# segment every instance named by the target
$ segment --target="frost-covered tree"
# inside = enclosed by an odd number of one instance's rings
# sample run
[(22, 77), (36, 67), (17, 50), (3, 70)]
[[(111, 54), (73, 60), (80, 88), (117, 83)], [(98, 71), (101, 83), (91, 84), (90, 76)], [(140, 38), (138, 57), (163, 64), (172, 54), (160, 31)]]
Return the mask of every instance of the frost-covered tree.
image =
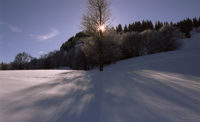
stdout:
[(142, 39), (139, 33), (140, 32), (131, 32), (123, 34), (123, 37), (121, 47), (123, 52), (124, 58), (129, 58), (143, 55), (144, 53), (144, 43), (143, 45)]
[(182, 42), (180, 40), (181, 34), (180, 30), (172, 25), (166, 24), (159, 30), (160, 36), (160, 44), (159, 42), (160, 47), (158, 48), (160, 48), (162, 52), (170, 51), (180, 48), (182, 46)]
[(87, 64), (85, 55), (81, 48), (82, 47), (78, 47), (74, 49), (72, 58), (71, 67), (74, 69), (79, 70), (77, 69), (82, 69), (87, 70)]
[(180, 40), (181, 34), (180, 30), (172, 25), (166, 24), (158, 31), (150, 30), (146, 30), (140, 33), (141, 36), (145, 46), (146, 53), (149, 54), (158, 53), (162, 52), (171, 51), (177, 49), (181, 47), (182, 43)]
[(105, 33), (104, 37), (103, 46), (104, 48), (103, 53), (105, 58), (104, 63), (109, 64), (110, 64), (117, 61), (118, 60), (122, 58), (122, 52), (120, 46), (120, 36), (122, 36), (118, 34), (113, 30), (109, 30), (109, 31)]
[(140, 33), (142, 40), (143, 43), (145, 48), (144, 47), (144, 52), (147, 54), (152, 54), (161, 52), (160, 51), (159, 45), (160, 41), (159, 43), (160, 39), (160, 33), (157, 31), (152, 30), (148, 29), (149, 30), (144, 30), (144, 31)]
[[(91, 36), (93, 41), (98, 45), (96, 49), (94, 50), (97, 52), (99, 64), (99, 70), (102, 71), (103, 71), (103, 65), (104, 59), (102, 42), (103, 40), (103, 33), (104, 29), (109, 29), (112, 22), (112, 16), (111, 11), (109, 8), (111, 4), (112, 3), (107, 0), (87, 0), (87, 4), (85, 13), (83, 14), (82, 21), (82, 27), (83, 31), (85, 31), (87, 35)], [(90, 46), (89, 44), (88, 46)]]

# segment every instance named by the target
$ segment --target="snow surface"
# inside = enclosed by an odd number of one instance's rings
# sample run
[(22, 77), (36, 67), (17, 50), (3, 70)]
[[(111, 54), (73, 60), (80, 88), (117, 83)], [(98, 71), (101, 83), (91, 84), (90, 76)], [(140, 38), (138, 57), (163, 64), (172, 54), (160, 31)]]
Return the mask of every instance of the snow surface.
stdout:
[(183, 39), (185, 45), (181, 50), (144, 56), (126, 60), (106, 67), (104, 72), (100, 72), (96, 69), (89, 71), (57, 70), (41, 70), (19, 71), (0, 71), (0, 122), (45, 122), (131, 122), (135, 121), (140, 122), (167, 122), (171, 121), (178, 122), (200, 122), (200, 34), (196, 34), (190, 39)]

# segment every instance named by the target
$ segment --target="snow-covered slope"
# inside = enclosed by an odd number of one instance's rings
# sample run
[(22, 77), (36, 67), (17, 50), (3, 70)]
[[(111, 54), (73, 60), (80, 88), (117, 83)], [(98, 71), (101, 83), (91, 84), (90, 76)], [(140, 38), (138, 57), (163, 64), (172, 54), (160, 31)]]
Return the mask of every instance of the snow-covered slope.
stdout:
[(119, 62), (115, 64), (105, 67), (105, 72), (99, 72), (97, 69), (89, 71), (54, 70), (10, 71), (0, 71), (0, 122), (20, 122), (24, 121), (35, 122), (45, 121), (58, 122), (131, 122), (135, 121), (140, 122), (146, 121), (151, 122), (167, 122), (171, 121), (190, 122), (200, 122), (200, 34), (195, 34), (192, 38), (183, 40), (185, 45), (181, 50), (157, 54), (139, 57)]

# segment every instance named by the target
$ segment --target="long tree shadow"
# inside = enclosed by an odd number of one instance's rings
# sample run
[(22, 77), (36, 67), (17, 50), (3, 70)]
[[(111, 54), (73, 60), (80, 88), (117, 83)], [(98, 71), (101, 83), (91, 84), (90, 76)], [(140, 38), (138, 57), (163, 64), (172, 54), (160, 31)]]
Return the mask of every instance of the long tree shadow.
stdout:
[(82, 71), (69, 71), (71, 72), (66, 71), (66, 72), (58, 74), (55, 79), (48, 82), (27, 88), (16, 92), (9, 95), (12, 100), (8, 100), (7, 106), (9, 106), (6, 114), (13, 116), (28, 116), (26, 117), (16, 117), (16, 121), (71, 121), (69, 122), (88, 121), (99, 121), (94, 119), (99, 118), (100, 114), (99, 114), (101, 102), (101, 83), (95, 81), (96, 77), (93, 73)]
[(200, 95), (199, 85), (196, 81), (200, 77), (196, 78), (190, 77), (188, 78), (180, 74), (149, 70), (133, 71), (107, 71), (103, 72), (93, 71), (67, 71), (56, 75), (54, 79), (53, 76), (49, 81), (9, 94), (10, 99), (5, 100), (8, 109), (3, 112), (11, 117), (10, 121), (33, 121), (70, 122), (102, 122), (123, 121), (127, 122), (138, 121), (176, 121), (199, 120), (198, 116), (200, 113), (199, 102), (200, 104), (199, 93)]
[[(104, 110), (107, 109), (103, 113), (104, 122), (115, 121), (123, 121), (127, 122), (136, 121), (183, 121), (193, 120), (196, 121), (200, 119), (198, 116), (200, 114), (200, 110), (199, 106), (200, 100), (198, 96), (200, 92), (199, 88), (200, 88), (198, 84), (194, 82), (190, 79), (185, 79), (182, 75), (172, 76), (168, 75), (168, 78), (164, 77), (159, 74), (156, 76), (164, 79), (159, 79), (155, 77), (156, 72), (154, 71), (147, 72), (143, 71), (140, 72), (136, 71), (125, 71), (121, 72), (117, 71), (110, 71), (111, 74), (107, 73), (106, 77), (108, 82), (107, 85), (103, 85), (104, 97), (103, 105), (102, 109)], [(186, 82), (191, 82), (191, 86), (182, 85)], [(185, 82), (181, 82), (185, 80)], [(170, 81), (176, 81), (174, 82)]]

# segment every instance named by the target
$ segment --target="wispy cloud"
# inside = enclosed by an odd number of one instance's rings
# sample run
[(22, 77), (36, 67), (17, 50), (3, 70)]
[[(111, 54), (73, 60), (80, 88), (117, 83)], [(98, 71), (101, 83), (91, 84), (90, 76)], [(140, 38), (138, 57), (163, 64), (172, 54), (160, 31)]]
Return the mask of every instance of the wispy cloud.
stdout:
[(52, 38), (58, 35), (59, 34), (58, 30), (54, 29), (51, 29), (51, 31), (49, 33), (41, 35), (32, 35), (34, 34), (30, 35), (30, 36), (35, 38), (41, 41), (47, 40)]
[(19, 32), (23, 32), (24, 31), (16, 26), (9, 24), (7, 24), (8, 27), (11, 31), (21, 33)]
[(24, 31), (23, 30), (16, 26), (11, 24), (0, 21), (0, 25), (4, 25), (8, 27), (11, 31), (20, 33)]

